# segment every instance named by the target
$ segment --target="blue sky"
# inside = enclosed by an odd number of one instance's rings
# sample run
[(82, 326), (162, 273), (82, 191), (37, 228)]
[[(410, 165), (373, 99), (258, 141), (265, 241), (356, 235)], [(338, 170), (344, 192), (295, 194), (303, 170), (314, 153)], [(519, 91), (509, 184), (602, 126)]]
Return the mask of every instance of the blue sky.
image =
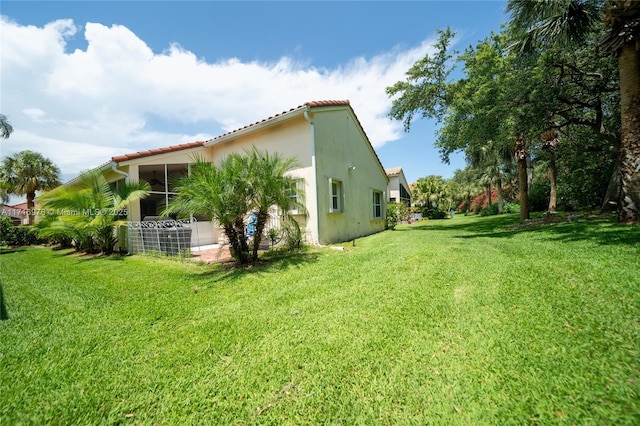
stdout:
[(111, 156), (151, 148), (207, 139), (313, 100), (349, 99), (385, 168), (402, 167), (409, 182), (431, 174), (451, 177), (455, 169), (464, 167), (462, 156), (454, 156), (450, 165), (443, 164), (432, 144), (437, 135), (435, 122), (418, 118), (409, 133), (403, 132), (401, 124), (386, 117), (391, 104), (383, 89), (401, 78), (411, 64), (429, 52), (437, 30), (450, 26), (457, 34), (455, 49), (461, 50), (499, 29), (506, 18), (504, 1), (453, 1), (407, 2), (278, 2), (148, 1), (106, 2), (72, 1), (63, 2), (3, 1), (1, 7), (0, 112), (8, 116), (16, 132), (1, 145), (3, 157), (27, 148), (42, 153), (60, 166), (65, 180), (109, 160)]

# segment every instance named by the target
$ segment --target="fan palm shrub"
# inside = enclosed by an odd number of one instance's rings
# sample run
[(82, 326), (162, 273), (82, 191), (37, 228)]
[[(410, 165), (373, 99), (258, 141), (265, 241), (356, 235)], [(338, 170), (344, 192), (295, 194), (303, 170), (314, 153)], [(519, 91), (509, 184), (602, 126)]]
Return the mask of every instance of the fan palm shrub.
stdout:
[[(201, 157), (196, 157), (189, 176), (184, 177), (176, 182), (175, 189), (177, 194), (162, 213), (163, 217), (171, 214), (186, 215), (204, 215), (210, 217), (222, 227), (230, 245), (230, 253), (242, 265), (257, 261), (259, 247), (267, 222), (275, 210), (281, 216), (282, 224), (290, 224), (289, 211), (293, 209), (303, 212), (305, 207), (298, 201), (300, 194), (294, 178), (285, 174), (297, 165), (295, 159), (259, 150), (255, 147), (242, 153), (231, 153), (218, 164), (214, 164)], [(252, 245), (249, 245), (247, 231), (247, 218), (254, 214), (256, 219)]]
[(166, 217), (171, 214), (186, 215), (205, 215), (210, 217), (220, 225), (229, 241), (231, 255), (241, 264), (249, 264), (250, 258), (245, 226), (245, 216), (250, 209), (249, 199), (249, 173), (248, 158), (239, 154), (231, 154), (223, 159), (218, 165), (212, 163), (201, 157), (195, 157), (195, 162), (191, 167), (190, 174), (178, 180), (174, 187), (177, 194), (161, 214)]
[(150, 191), (149, 183), (143, 181), (127, 182), (121, 181), (113, 188), (99, 171), (90, 171), (80, 176), (76, 184), (61, 186), (40, 196), (38, 200), (45, 211), (51, 212), (51, 216), (44, 221), (40, 231), (42, 236), (64, 238), (71, 238), (78, 249), (91, 252), (97, 251), (107, 254), (112, 253), (117, 242), (115, 228), (125, 222), (127, 209), (131, 202), (146, 197)]
[[(298, 201), (302, 195), (296, 183), (296, 179), (285, 174), (297, 165), (297, 160), (293, 157), (286, 158), (278, 153), (271, 153), (254, 148), (246, 151), (250, 176), (249, 185), (250, 209), (257, 219), (251, 255), (252, 261), (257, 261), (258, 251), (265, 227), (270, 217), (270, 212), (275, 210), (280, 213), (284, 223), (288, 218), (289, 212), (293, 210), (304, 213), (304, 205)], [(294, 223), (290, 225), (295, 227)]]

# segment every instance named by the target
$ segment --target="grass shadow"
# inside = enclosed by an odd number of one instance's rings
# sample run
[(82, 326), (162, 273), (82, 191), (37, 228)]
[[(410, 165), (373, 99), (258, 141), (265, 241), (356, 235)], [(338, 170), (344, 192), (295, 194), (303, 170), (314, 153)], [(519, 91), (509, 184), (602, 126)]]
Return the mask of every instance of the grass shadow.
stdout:
[(120, 262), (125, 260), (126, 256), (127, 255), (115, 254), (106, 255), (102, 254), (85, 254), (77, 260), (80, 262), (86, 262), (100, 259), (101, 260), (116, 261)]
[(9, 319), (8, 311), (7, 310), (5, 304), (3, 293), (3, 287), (1, 281), (0, 283), (0, 320), (5, 320)]
[(0, 247), (0, 255), (7, 254), (11, 254), (25, 251), (26, 249), (23, 247)]
[(446, 231), (457, 230), (465, 233), (454, 237), (463, 239), (484, 238), (510, 238), (516, 235), (527, 234), (542, 234), (545, 239), (561, 242), (589, 241), (603, 246), (614, 245), (640, 245), (640, 226), (619, 225), (615, 220), (615, 216), (609, 214), (601, 215), (595, 214), (593, 215), (561, 215), (550, 217), (535, 215), (528, 221), (520, 222), (517, 215), (492, 216), (481, 218), (477, 221), (455, 223), (455, 220), (448, 222), (438, 223), (428, 222), (415, 224), (403, 229), (403, 231)]
[(532, 230), (533, 232), (543, 231), (549, 233), (549, 239), (561, 242), (566, 242), (589, 241), (603, 246), (622, 245), (636, 246), (640, 247), (640, 226), (634, 226), (620, 225), (614, 222), (598, 220), (587, 220), (578, 222), (569, 222), (557, 223), (549, 225), (542, 225)]
[(519, 223), (519, 219), (518, 215), (509, 214), (505, 215), (487, 216), (478, 221), (468, 222), (456, 221), (456, 219), (426, 220), (416, 222), (406, 227), (396, 228), (396, 231), (404, 232), (409, 231), (444, 231), (457, 230), (466, 232), (487, 233), (495, 232), (503, 229), (508, 226)]
[(261, 256), (256, 264), (241, 266), (237, 262), (231, 261), (219, 262), (211, 264), (211, 267), (201, 273), (192, 275), (191, 278), (195, 280), (201, 280), (205, 279), (214, 282), (232, 281), (238, 278), (258, 273), (283, 271), (292, 268), (297, 268), (302, 266), (311, 262), (315, 262), (320, 258), (320, 253), (316, 251), (281, 252), (275, 251), (266, 253)]

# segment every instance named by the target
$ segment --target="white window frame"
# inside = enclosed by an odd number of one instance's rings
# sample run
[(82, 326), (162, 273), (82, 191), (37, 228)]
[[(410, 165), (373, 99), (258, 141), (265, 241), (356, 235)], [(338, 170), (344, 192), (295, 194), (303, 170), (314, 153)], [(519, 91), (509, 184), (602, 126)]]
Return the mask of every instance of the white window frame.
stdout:
[[(305, 195), (301, 192), (304, 190), (304, 178), (293, 178), (291, 184), (291, 186), (298, 190), (299, 193), (293, 192), (293, 191), (287, 196), (297, 203), (301, 203), (301, 198)], [(287, 212), (292, 215), (301, 214), (301, 213), (297, 207), (294, 207)]]
[[(329, 212), (332, 213), (343, 212), (344, 210), (343, 195), (344, 197), (344, 188), (343, 183), (341, 180), (330, 178), (329, 181)], [(337, 189), (337, 194), (334, 194), (334, 183)], [(336, 202), (336, 207), (334, 207), (334, 199)]]
[[(383, 199), (384, 193), (379, 190), (373, 189), (371, 193), (372, 193), (372, 215), (373, 219), (383, 219)], [(376, 204), (376, 194), (379, 197)], [(376, 214), (377, 210), (379, 210), (379, 214)]]

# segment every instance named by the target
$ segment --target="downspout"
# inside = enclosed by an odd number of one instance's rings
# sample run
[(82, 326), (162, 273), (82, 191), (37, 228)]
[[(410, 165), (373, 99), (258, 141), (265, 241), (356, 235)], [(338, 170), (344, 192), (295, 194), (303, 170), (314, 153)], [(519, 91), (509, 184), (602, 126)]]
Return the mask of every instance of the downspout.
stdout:
[[(122, 232), (122, 228), (119, 226), (117, 234), (118, 245), (122, 251), (124, 245), (122, 242), (123, 238), (126, 242), (128, 253), (132, 253), (132, 248), (130, 239), (126, 231), (123, 236)], [(111, 164), (111, 170), (118, 174), (125, 176), (125, 183), (128, 184), (129, 182), (129, 174), (125, 172), (118, 169), (117, 164), (114, 160)], [(127, 214), (127, 219), (131, 221), (131, 212), (129, 208)]]
[(314, 244), (319, 245), (320, 243), (319, 236), (319, 213), (318, 194), (317, 175), (315, 141), (315, 127), (313, 118), (309, 112), (310, 109), (308, 105), (304, 113), (304, 118), (310, 123), (311, 129), (311, 153), (312, 181), (310, 186), (314, 188), (313, 192), (315, 199), (310, 201), (315, 205), (315, 217), (312, 225), (315, 236)]
[(114, 171), (114, 172), (122, 175), (125, 176), (125, 183), (129, 184), (129, 174), (125, 172), (118, 169), (117, 168), (117, 164), (115, 161), (111, 163), (111, 170)]

